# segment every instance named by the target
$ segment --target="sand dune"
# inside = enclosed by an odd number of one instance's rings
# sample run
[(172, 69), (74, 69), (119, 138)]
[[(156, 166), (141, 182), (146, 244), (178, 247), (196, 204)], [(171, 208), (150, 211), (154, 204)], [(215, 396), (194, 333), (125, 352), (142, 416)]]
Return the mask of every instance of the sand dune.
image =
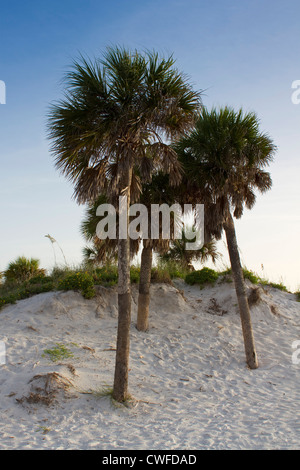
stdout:
[[(127, 407), (112, 403), (109, 396), (102, 396), (104, 388), (112, 386), (114, 369), (117, 319), (117, 294), (115, 288), (98, 288), (96, 299), (86, 300), (77, 292), (54, 292), (41, 294), (6, 307), (0, 313), (0, 340), (6, 344), (6, 361), (0, 368), (1, 416), (0, 449), (170, 449), (295, 449), (299, 447), (300, 437), (299, 407), (300, 403), (300, 364), (292, 363), (293, 341), (300, 340), (300, 304), (293, 295), (270, 288), (252, 291), (253, 286), (247, 284), (252, 297), (251, 308), (255, 338), (260, 365), (258, 370), (252, 371), (246, 367), (240, 322), (233, 284), (225, 283), (202, 289), (176, 281), (174, 285), (154, 284), (151, 291), (150, 330), (146, 333), (140, 333), (135, 329), (137, 286), (133, 287), (130, 370), (130, 390), (132, 397)], [(65, 353), (65, 357), (55, 359), (51, 352), (59, 349)]]

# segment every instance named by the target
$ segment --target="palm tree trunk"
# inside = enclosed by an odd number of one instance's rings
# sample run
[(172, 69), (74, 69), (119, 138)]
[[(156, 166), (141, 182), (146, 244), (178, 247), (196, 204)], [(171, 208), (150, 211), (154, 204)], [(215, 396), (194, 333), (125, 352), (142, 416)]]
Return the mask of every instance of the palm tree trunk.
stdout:
[[(124, 402), (128, 397), (128, 380), (129, 362), (130, 340), (131, 308), (130, 268), (130, 242), (127, 228), (127, 239), (118, 239), (118, 322), (117, 337), (116, 356), (114, 380), (113, 392), (112, 397), (119, 402)], [(123, 187), (127, 188), (126, 194), (127, 196), (127, 212), (126, 216), (128, 229), (130, 198), (130, 187), (132, 175), (132, 170), (129, 169), (123, 180)], [(119, 219), (119, 224), (122, 222)]]
[(152, 259), (152, 248), (145, 239), (143, 242), (143, 248), (141, 258), (140, 280), (139, 285), (138, 307), (137, 320), (137, 329), (140, 331), (147, 331), (149, 326), (149, 314), (150, 292), (151, 277)]
[(258, 366), (258, 362), (255, 347), (251, 320), (250, 311), (246, 294), (246, 289), (241, 265), (238, 248), (233, 218), (230, 213), (224, 225), (224, 229), (226, 234), (227, 243), (229, 254), (235, 286), (241, 319), (244, 342), (246, 357), (246, 361), (250, 369), (256, 369)]

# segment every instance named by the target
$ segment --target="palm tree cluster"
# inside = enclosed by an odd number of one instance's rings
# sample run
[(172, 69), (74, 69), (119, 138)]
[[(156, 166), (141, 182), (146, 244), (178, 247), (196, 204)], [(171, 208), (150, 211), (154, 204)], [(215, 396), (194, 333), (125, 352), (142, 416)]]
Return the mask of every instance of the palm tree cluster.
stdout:
[(117, 209), (120, 196), (127, 196), (126, 217), (128, 226), (130, 205), (137, 200), (146, 205), (177, 202), (181, 205), (201, 201), (205, 206), (205, 248), (197, 254), (185, 254), (184, 261), (189, 268), (194, 257), (217, 256), (214, 243), (225, 230), (242, 320), (248, 367), (258, 367), (250, 320), (245, 303), (246, 298), (232, 216), (241, 217), (244, 206), (251, 208), (255, 201), (254, 189), (264, 192), (271, 187), (271, 177), (264, 169), (271, 159), (275, 148), (270, 138), (260, 133), (256, 116), (228, 109), (207, 111), (202, 105), (200, 91), (195, 91), (184, 74), (176, 69), (173, 57), (161, 58), (154, 52), (141, 53), (117, 47), (107, 49), (101, 60), (90, 61), (82, 57), (65, 76), (66, 86), (64, 99), (52, 105), (49, 112), (48, 129), (56, 168), (74, 184), (74, 199), (81, 204), (87, 204), (88, 212), (81, 230), (93, 244), (92, 253), (99, 262), (112, 257), (118, 259), (118, 325), (113, 397), (120, 402), (126, 400), (128, 393), (128, 381), (131, 315), (130, 260), (142, 241), (143, 247), (141, 260), (140, 293), (137, 328), (144, 330), (148, 327), (149, 289), (153, 249), (163, 256), (171, 256), (185, 247), (175, 240), (151, 240), (147, 233), (144, 240), (132, 241), (129, 237), (112, 240), (100, 240), (95, 237), (95, 209), (101, 202), (111, 202)]

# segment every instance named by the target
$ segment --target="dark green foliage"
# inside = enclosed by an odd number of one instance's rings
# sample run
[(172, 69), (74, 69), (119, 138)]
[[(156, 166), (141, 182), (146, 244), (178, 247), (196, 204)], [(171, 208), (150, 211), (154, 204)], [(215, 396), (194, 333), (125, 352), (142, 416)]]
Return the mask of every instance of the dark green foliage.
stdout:
[(261, 278), (253, 272), (245, 268), (243, 268), (243, 271), (244, 279), (248, 279), (252, 284), (259, 284), (257, 283), (261, 282)]
[(39, 260), (34, 258), (28, 259), (24, 256), (20, 256), (14, 261), (8, 264), (8, 268), (4, 271), (4, 275), (6, 282), (17, 282), (21, 283), (37, 275), (43, 276), (45, 274), (45, 270), (39, 268)]
[[(93, 275), (95, 284), (98, 284), (111, 286), (117, 284), (118, 280), (118, 267), (115, 265), (104, 265), (106, 266), (95, 268)], [(130, 279), (131, 283), (138, 283), (140, 274), (140, 268), (135, 266), (130, 266)]]
[(243, 267), (243, 271), (244, 279), (248, 279), (252, 284), (259, 284), (275, 288), (285, 292), (289, 292), (288, 291), (286, 287), (282, 282), (278, 283), (272, 282), (266, 279), (261, 278), (261, 277), (252, 271), (249, 270)]
[(270, 282), (269, 285), (270, 286), (274, 288), (278, 289), (284, 292), (288, 292), (288, 290), (284, 284), (282, 283), (278, 283)]
[(217, 281), (219, 277), (219, 273), (209, 268), (205, 267), (200, 270), (197, 270), (190, 273), (186, 275), (185, 280), (186, 283), (190, 285), (198, 284), (203, 285), (207, 283), (212, 284), (213, 284)]
[(60, 281), (57, 286), (58, 290), (64, 290), (66, 291), (71, 290), (78, 291), (86, 298), (91, 298), (95, 296), (94, 283), (94, 279), (90, 274), (83, 272), (79, 272), (70, 274), (65, 278)]
[(139, 283), (140, 277), (140, 268), (135, 266), (131, 266), (130, 271), (130, 279), (131, 283)]
[(17, 284), (13, 285), (11, 283), (7, 286), (3, 286), (0, 291), (0, 308), (8, 304), (12, 304), (16, 303), (16, 301), (28, 298), (34, 295), (54, 290), (55, 286), (51, 278), (45, 278), (42, 283), (38, 279), (33, 283), (34, 278), (21, 284)]
[(118, 267), (114, 265), (106, 265), (101, 267), (95, 268), (93, 275), (94, 280), (95, 284), (113, 285), (118, 283)]

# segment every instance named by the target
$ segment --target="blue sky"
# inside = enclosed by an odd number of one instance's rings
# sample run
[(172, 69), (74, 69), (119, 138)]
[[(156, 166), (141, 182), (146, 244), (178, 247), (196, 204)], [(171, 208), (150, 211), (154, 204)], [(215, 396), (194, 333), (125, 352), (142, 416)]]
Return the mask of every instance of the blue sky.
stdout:
[[(300, 106), (292, 103), (292, 82), (300, 79), (300, 1), (256, 0), (181, 0), (107, 1), (95, 0), (31, 1), (24, 2), (13, 0), (1, 4), (0, 27), (0, 79), (6, 83), (6, 104), (0, 104), (0, 270), (6, 269), (7, 263), (20, 255), (39, 258), (43, 267), (51, 267), (54, 261), (52, 247), (45, 235), (49, 233), (59, 242), (70, 265), (80, 262), (84, 243), (79, 230), (84, 208), (77, 205), (72, 199), (72, 186), (55, 171), (46, 136), (46, 116), (49, 104), (62, 96), (61, 79), (73, 60), (81, 54), (99, 58), (107, 46), (117, 44), (141, 50), (153, 49), (163, 54), (173, 54), (179, 68), (188, 75), (195, 89), (204, 90), (203, 101), (207, 107), (228, 105), (257, 113), (261, 123), (261, 129), (269, 133), (279, 148), (270, 169), (273, 180), (273, 188), (268, 194), (258, 196), (256, 206), (237, 223), (237, 233), (243, 261), (247, 267), (267, 276), (275, 282), (283, 281), (291, 290), (300, 287), (299, 263), (300, 259), (300, 187), (299, 183), (300, 163)], [(225, 253), (223, 264), (229, 264)], [(219, 249), (225, 250), (222, 241)]]

